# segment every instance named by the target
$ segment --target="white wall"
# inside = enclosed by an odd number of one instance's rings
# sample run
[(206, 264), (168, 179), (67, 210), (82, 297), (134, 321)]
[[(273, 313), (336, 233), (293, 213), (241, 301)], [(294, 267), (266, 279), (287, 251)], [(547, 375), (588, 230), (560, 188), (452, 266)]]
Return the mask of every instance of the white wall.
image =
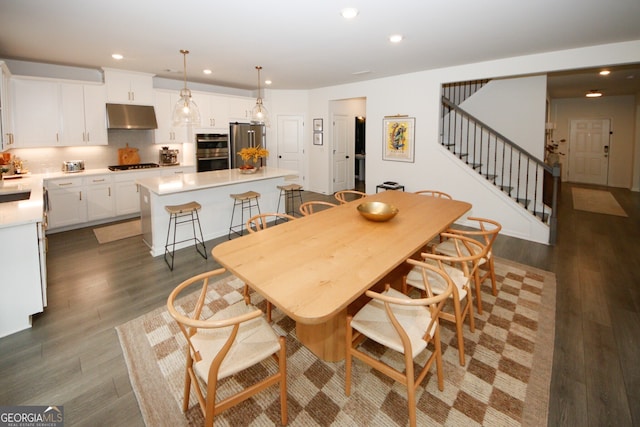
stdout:
[[(548, 242), (548, 229), (531, 216), (515, 210), (506, 196), (455, 164), (450, 154), (438, 144), (440, 100), (440, 88), (443, 83), (487, 78), (491, 79), (514, 76), (528, 76), (556, 71), (636, 62), (640, 61), (640, 41), (629, 42), (538, 54), (438, 69), (345, 85), (316, 89), (309, 92), (309, 117), (329, 117), (331, 101), (352, 98), (366, 98), (367, 136), (366, 192), (375, 192), (375, 185), (388, 180), (396, 181), (405, 185), (407, 192), (430, 188), (448, 192), (456, 198), (473, 203), (472, 215), (496, 219), (503, 224), (504, 234), (544, 243)], [(414, 163), (382, 161), (382, 120), (385, 115), (405, 114), (416, 118)], [(310, 174), (329, 171), (329, 157), (325, 155), (310, 156)], [(315, 187), (307, 188), (313, 191), (326, 192), (329, 188), (314, 180)], [(325, 135), (325, 150), (331, 150), (331, 138)], [(540, 125), (540, 136), (531, 137), (543, 142), (544, 126)], [(310, 132), (305, 133), (307, 148), (312, 146)], [(279, 106), (274, 102), (273, 110), (278, 112)], [(544, 111), (544, 92), (541, 96)], [(544, 114), (541, 119), (544, 124)]]
[(570, 165), (568, 161), (570, 150), (570, 121), (577, 119), (610, 119), (612, 132), (610, 146), (608, 185), (613, 187), (632, 188), (634, 152), (638, 151), (638, 142), (634, 131), (637, 125), (635, 114), (636, 102), (635, 96), (604, 96), (596, 99), (578, 98), (571, 98), (552, 100), (551, 105), (551, 121), (556, 123), (556, 128), (553, 132), (553, 140), (558, 141), (563, 139), (567, 141), (559, 143), (559, 151), (565, 155), (559, 158), (563, 165), (562, 172), (564, 181), (568, 175)]

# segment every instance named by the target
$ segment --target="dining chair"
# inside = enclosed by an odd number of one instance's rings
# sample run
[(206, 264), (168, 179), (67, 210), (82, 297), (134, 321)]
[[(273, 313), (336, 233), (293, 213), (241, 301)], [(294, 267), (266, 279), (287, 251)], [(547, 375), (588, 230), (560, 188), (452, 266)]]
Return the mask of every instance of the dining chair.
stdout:
[[(425, 262), (445, 271), (451, 279), (454, 285), (451, 296), (453, 308), (453, 313), (443, 310), (439, 313), (440, 318), (455, 323), (459, 356), (460, 366), (465, 366), (463, 326), (465, 318), (468, 318), (470, 331), (474, 333), (475, 327), (471, 286), (481, 258), (484, 254), (485, 248), (479, 241), (465, 236), (447, 233), (442, 233), (442, 237), (451, 241), (457, 255), (453, 256), (425, 253), (420, 254)], [(422, 277), (422, 268), (415, 267), (410, 270), (408, 274), (403, 276), (402, 285), (402, 292), (408, 295), (410, 286), (420, 289), (422, 296), (426, 297), (426, 291)], [(433, 294), (439, 294), (444, 290), (441, 282), (433, 280), (431, 287)], [(426, 272), (430, 279), (434, 274), (430, 270)]]
[[(279, 213), (265, 213), (261, 214), (255, 215), (248, 220), (246, 224), (246, 228), (250, 234), (266, 229), (271, 225), (276, 226), (279, 219), (288, 221), (297, 219), (289, 214)], [(270, 323), (272, 319), (272, 303), (266, 299), (266, 317), (268, 322)], [(244, 289), (244, 296), (248, 298), (250, 289), (246, 283)]]
[(347, 203), (351, 201), (366, 197), (368, 195), (364, 192), (353, 190), (341, 190), (334, 194), (335, 199), (341, 204)]
[[(207, 302), (210, 279), (215, 278), (226, 272), (225, 268), (221, 268), (194, 276), (180, 283), (170, 294), (167, 301), (167, 308), (170, 314), (176, 321), (187, 342), (185, 379), (182, 411), (186, 412), (189, 408), (190, 392), (192, 384), (207, 427), (213, 426), (215, 415), (243, 401), (273, 385), (279, 384), (281, 420), (282, 426), (287, 423), (286, 353), (285, 338), (276, 334), (273, 329), (265, 320), (261, 311), (244, 300), (229, 305), (216, 311), (212, 316), (206, 319), (201, 319), (203, 311)], [(242, 388), (216, 402), (216, 395), (220, 381), (272, 357), (277, 365), (273, 372), (250, 385), (241, 382)], [(190, 315), (185, 313), (185, 308), (176, 305), (176, 300), (181, 291), (192, 285), (202, 283), (195, 309)]]
[(265, 229), (270, 226), (277, 225), (279, 220), (288, 221), (296, 219), (294, 216), (288, 214), (276, 212), (277, 213), (268, 213), (258, 214), (253, 216), (247, 220), (246, 224), (246, 228), (249, 233), (254, 233)]
[[(445, 302), (453, 291), (453, 283), (447, 274), (437, 267), (417, 260), (410, 259), (406, 262), (420, 269), (425, 286), (426, 298), (414, 299), (392, 288), (387, 284), (384, 292), (380, 293), (369, 290), (365, 294), (372, 299), (353, 316), (347, 316), (345, 374), (345, 392), (349, 397), (351, 390), (352, 357), (357, 359), (404, 385), (407, 389), (407, 398), (410, 426), (416, 426), (416, 410), (415, 393), (435, 361), (439, 391), (443, 391), (444, 385), (440, 338), (439, 314)], [(372, 340), (385, 347), (402, 354), (404, 361), (404, 372), (386, 363), (384, 358), (378, 358), (373, 354), (359, 348), (366, 339)], [(416, 378), (414, 370), (415, 359), (425, 351), (429, 343), (433, 343), (433, 349)], [(433, 294), (430, 283), (440, 281), (445, 291), (439, 294)]]
[[(483, 314), (482, 307), (481, 285), (486, 279), (491, 278), (492, 294), (497, 296), (497, 287), (495, 273), (494, 261), (492, 251), (493, 244), (502, 228), (501, 224), (494, 220), (484, 218), (472, 217), (468, 217), (468, 221), (474, 221), (478, 223), (478, 230), (466, 230), (450, 228), (445, 231), (451, 233), (467, 236), (477, 239), (486, 246), (485, 255), (481, 258), (479, 267), (476, 271), (474, 278), (476, 292), (475, 294), (478, 313)], [(437, 244), (432, 247), (432, 252), (446, 255), (455, 256), (456, 253), (452, 243), (445, 239), (441, 243)], [(486, 273), (480, 274), (480, 269), (485, 269)]]
[(420, 190), (413, 193), (418, 194), (434, 197), (440, 198), (444, 198), (453, 200), (452, 196), (446, 193), (440, 191), (434, 190)]
[(303, 216), (307, 216), (318, 212), (323, 210), (337, 206), (336, 204), (330, 202), (320, 201), (307, 201), (300, 205), (299, 209)]

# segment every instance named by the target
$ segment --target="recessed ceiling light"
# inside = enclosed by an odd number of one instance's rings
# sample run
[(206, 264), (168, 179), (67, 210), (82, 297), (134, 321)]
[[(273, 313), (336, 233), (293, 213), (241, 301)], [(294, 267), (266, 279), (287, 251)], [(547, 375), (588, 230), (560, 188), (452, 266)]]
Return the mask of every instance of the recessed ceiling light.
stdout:
[(589, 90), (591, 91), (586, 94), (586, 97), (592, 98), (601, 97), (602, 95), (601, 91), (600, 93), (597, 89), (595, 90)]
[(212, 70), (208, 69), (204, 69), (203, 72), (204, 74), (208, 75), (212, 74)]
[(112, 54), (112, 58), (116, 60), (121, 60), (123, 59), (123, 55), (115, 53), (116, 54)]
[(358, 15), (359, 11), (355, 8), (346, 8), (341, 10), (341, 16), (346, 19), (352, 19), (356, 17)]
[(599, 74), (605, 76), (610, 74), (610, 71), (608, 70), (603, 70), (599, 72)]
[(389, 37), (389, 41), (393, 43), (398, 43), (403, 40), (403, 36), (400, 34), (394, 34)]

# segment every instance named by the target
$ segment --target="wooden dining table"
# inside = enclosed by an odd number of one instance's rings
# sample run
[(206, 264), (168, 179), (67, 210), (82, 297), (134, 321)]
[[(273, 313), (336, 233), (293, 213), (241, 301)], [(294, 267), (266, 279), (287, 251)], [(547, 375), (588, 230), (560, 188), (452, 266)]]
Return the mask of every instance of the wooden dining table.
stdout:
[[(320, 358), (327, 361), (344, 360), (346, 319), (348, 306), (459, 218), (472, 207), (469, 203), (397, 191), (386, 191), (322, 211), (217, 245), (212, 250), (213, 258), (296, 322), (296, 337)], [(400, 212), (387, 222), (369, 221), (359, 214), (356, 206), (365, 201), (386, 202), (398, 208)]]

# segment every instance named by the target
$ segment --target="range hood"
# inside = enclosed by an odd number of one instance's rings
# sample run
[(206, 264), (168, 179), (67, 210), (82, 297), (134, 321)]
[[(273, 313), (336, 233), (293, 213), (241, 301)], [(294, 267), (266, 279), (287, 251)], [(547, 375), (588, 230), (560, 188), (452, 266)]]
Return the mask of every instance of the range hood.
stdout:
[(153, 106), (136, 105), (126, 104), (114, 104), (106, 103), (107, 121), (107, 129), (123, 129), (136, 130), (157, 129), (157, 122), (155, 112)]

